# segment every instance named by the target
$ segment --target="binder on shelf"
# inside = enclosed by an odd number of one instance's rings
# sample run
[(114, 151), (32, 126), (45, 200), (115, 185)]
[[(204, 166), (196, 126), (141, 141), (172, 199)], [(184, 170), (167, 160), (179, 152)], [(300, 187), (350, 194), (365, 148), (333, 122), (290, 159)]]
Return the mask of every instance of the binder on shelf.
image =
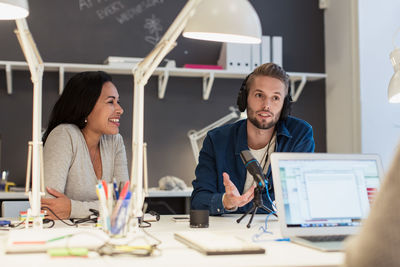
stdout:
[(251, 46), (251, 68), (252, 70), (256, 68), (261, 65), (261, 44), (254, 44), (252, 45)]
[(272, 39), (272, 62), (282, 67), (283, 67), (282, 63), (283, 51), (282, 46), (283, 40), (281, 36), (273, 36)]
[(242, 53), (240, 58), (239, 59), (242, 66), (240, 69), (246, 71), (252, 71), (251, 60), (252, 55), (251, 54), (251, 44), (237, 44), (241, 47), (238, 49), (240, 49)]
[(261, 51), (261, 64), (267, 63), (271, 62), (271, 40), (270, 36), (262, 36)]
[(251, 71), (251, 45), (247, 44), (227, 43), (223, 43), (221, 50), (219, 59), (217, 64), (223, 66), (224, 69), (232, 71)]
[(223, 68), (222, 66), (218, 65), (212, 65), (196, 64), (184, 64), (183, 68), (200, 69), (211, 69), (222, 70)]

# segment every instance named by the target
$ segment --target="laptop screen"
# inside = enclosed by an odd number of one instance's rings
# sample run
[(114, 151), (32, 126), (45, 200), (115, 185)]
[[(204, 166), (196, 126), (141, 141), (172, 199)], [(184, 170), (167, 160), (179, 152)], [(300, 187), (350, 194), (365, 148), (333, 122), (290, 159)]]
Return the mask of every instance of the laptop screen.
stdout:
[(296, 159), (287, 160), (280, 159), (278, 163), (279, 165), (279, 174), (281, 183), (284, 208), (287, 227), (302, 227), (306, 228), (348, 226), (358, 226), (363, 218), (367, 217), (372, 199), (374, 194), (378, 189), (380, 182), (380, 174), (377, 161), (373, 159)]

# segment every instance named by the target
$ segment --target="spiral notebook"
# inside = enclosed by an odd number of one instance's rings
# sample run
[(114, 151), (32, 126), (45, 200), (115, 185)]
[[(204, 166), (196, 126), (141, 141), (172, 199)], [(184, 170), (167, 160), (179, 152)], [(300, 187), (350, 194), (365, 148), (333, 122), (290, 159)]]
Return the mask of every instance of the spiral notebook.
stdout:
[(199, 231), (186, 231), (178, 232), (174, 234), (175, 239), (196, 250), (206, 255), (220, 255), (243, 254), (265, 254), (265, 249), (253, 243), (243, 240), (236, 236), (213, 232), (207, 231)]

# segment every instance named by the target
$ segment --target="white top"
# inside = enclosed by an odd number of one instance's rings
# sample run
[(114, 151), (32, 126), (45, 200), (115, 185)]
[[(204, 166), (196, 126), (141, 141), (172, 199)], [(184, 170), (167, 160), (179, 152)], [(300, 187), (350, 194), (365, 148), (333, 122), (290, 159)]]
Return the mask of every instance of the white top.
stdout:
[[(81, 218), (90, 215), (89, 208), (99, 209), (95, 187), (98, 181), (94, 171), (85, 139), (79, 128), (75, 125), (71, 124), (61, 124), (51, 131), (45, 143), (44, 150), (44, 179), (45, 185), (63, 193), (71, 199), (71, 218)], [(111, 184), (113, 178), (116, 178), (117, 183), (128, 180), (128, 174), (126, 154), (122, 136), (118, 134), (116, 135), (103, 135), (100, 139), (100, 152), (102, 164), (102, 179)], [(50, 195), (46, 192), (46, 197), (53, 197)]]

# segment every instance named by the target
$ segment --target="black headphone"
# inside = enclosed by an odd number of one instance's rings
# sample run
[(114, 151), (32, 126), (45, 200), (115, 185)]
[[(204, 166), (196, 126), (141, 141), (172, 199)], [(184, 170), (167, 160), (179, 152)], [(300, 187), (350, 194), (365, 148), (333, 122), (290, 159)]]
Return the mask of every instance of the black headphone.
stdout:
[[(247, 107), (247, 103), (248, 89), (246, 86), (247, 82), (249, 78), (253, 73), (253, 72), (246, 77), (242, 83), (241, 87), (238, 94), (237, 100), (237, 104), (240, 112), (244, 112), (245, 111)], [(290, 88), (288, 88), (288, 93), (285, 97), (282, 109), (279, 120), (286, 120), (288, 116), (289, 116), (291, 112), (291, 108), (292, 98), (290, 92)]]

